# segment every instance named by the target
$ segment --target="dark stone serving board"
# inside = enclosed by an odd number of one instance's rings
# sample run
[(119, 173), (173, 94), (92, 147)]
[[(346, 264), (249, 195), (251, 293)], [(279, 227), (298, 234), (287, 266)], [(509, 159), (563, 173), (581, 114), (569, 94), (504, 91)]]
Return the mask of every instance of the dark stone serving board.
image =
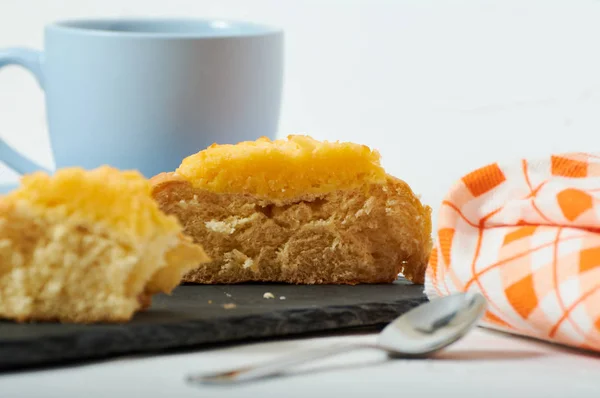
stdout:
[[(137, 353), (156, 353), (162, 350), (205, 347), (218, 343), (247, 341), (251, 340), (339, 330), (356, 327), (381, 326), (413, 307), (427, 300), (423, 293), (423, 286), (411, 284), (401, 278), (393, 284), (348, 286), (326, 285), (245, 284), (239, 285), (184, 285), (176, 288), (171, 296), (161, 295), (155, 296), (150, 309), (135, 316), (131, 322), (120, 324), (81, 325), (52, 323), (33, 323), (19, 324), (9, 321), (0, 321), (0, 372), (25, 368), (63, 364)], [(267, 292), (271, 292), (276, 298), (267, 300), (263, 296)], [(236, 308), (225, 309), (222, 305), (234, 303)]]

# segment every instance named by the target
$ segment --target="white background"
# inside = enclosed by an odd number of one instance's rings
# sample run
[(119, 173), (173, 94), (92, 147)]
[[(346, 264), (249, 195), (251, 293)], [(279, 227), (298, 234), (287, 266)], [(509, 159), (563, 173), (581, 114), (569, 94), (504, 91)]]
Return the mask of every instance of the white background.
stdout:
[[(320, 0), (0, 0), (0, 47), (19, 45), (41, 47), (43, 24), (62, 18), (98, 16), (188, 16), (245, 19), (282, 26), (286, 32), (286, 74), (280, 135), (305, 132), (322, 139), (351, 140), (379, 148), (388, 171), (408, 181), (426, 202), (436, 209), (450, 185), (468, 171), (492, 161), (546, 154), (551, 151), (596, 150), (600, 145), (600, 2), (588, 0), (538, 1)], [(0, 136), (27, 155), (51, 167), (53, 162), (46, 133), (43, 99), (32, 77), (15, 67), (0, 71)], [(3, 172), (2, 179), (12, 178), (9, 172)]]

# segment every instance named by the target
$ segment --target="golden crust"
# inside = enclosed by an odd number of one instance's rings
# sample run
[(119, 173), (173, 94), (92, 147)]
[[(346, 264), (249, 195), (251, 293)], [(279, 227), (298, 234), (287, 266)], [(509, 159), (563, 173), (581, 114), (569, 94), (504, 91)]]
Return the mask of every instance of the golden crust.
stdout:
[(152, 187), (153, 193), (157, 188), (157, 187), (163, 185), (161, 184), (166, 184), (174, 182), (180, 182), (187, 181), (182, 177), (174, 172), (162, 172), (150, 178), (150, 183)]

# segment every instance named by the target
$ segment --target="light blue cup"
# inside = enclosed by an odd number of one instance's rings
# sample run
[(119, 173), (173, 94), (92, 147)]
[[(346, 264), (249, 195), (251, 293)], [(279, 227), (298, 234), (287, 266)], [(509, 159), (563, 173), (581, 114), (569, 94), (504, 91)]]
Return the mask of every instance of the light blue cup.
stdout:
[[(233, 143), (265, 136), (274, 138), (278, 127), (283, 71), (283, 34), (280, 29), (251, 23), (213, 20), (135, 19), (66, 20), (46, 27), (44, 51), (20, 48), (0, 50), (0, 67), (14, 64), (23, 66), (34, 74), (45, 93), (50, 139), (57, 168), (75, 166), (91, 169), (106, 164), (122, 169), (138, 169), (148, 178), (160, 172), (174, 170), (183, 158), (215, 143)], [(0, 159), (21, 174), (42, 169), (0, 140)]]

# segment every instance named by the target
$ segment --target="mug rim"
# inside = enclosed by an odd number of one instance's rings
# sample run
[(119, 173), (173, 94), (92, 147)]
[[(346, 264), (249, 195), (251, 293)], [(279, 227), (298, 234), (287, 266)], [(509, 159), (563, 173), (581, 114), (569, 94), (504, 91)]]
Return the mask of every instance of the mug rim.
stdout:
[[(242, 20), (219, 18), (191, 18), (169, 17), (165, 18), (141, 17), (103, 17), (99, 18), (78, 18), (59, 20), (47, 25), (46, 29), (78, 34), (111, 37), (150, 38), (195, 38), (199, 39), (218, 38), (234, 38), (264, 36), (282, 33), (282, 28), (270, 25)], [(146, 30), (132, 31), (104, 29), (94, 25), (111, 23), (132, 24), (154, 23), (161, 24), (183, 23), (187, 24), (194, 23), (209, 25), (211, 33), (202, 32), (160, 31), (150, 31)], [(234, 32), (226, 27), (240, 28), (242, 32)]]

